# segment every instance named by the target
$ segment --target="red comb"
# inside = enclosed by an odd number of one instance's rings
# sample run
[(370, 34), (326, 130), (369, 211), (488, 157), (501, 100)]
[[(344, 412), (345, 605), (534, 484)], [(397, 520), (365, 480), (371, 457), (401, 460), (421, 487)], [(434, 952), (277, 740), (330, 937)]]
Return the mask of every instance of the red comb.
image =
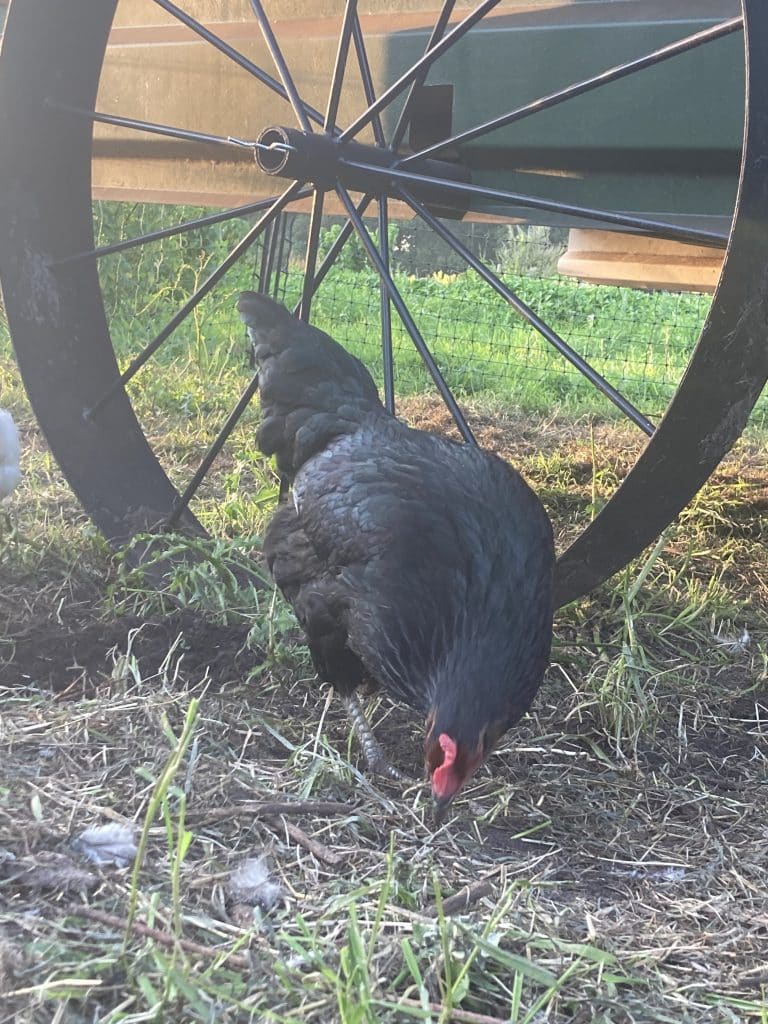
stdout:
[(438, 741), (444, 754), (444, 759), (441, 767), (446, 768), (451, 766), (455, 762), (457, 754), (457, 747), (456, 742), (448, 735), (443, 733), (438, 736)]

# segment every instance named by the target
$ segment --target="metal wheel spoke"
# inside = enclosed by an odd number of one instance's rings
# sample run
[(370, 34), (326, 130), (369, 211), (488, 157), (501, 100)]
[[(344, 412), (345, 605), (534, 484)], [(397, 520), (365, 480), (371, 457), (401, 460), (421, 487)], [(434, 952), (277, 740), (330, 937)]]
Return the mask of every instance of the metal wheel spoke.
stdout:
[(213, 463), (257, 391), (259, 378), (257, 373), (249, 383), (232, 411), (206, 453), (198, 468), (190, 480), (186, 488), (174, 503), (173, 508), (164, 525), (166, 529), (171, 529), (175, 526), (207, 475)]
[[(185, 25), (219, 51), (284, 99), (290, 101), (290, 96), (283, 85), (214, 33), (169, 0), (154, 0), (155, 3)], [(321, 113), (308, 104), (301, 103), (306, 117), (318, 124), (323, 125), (323, 117)]]
[[(337, 237), (334, 241), (314, 276), (310, 289), (311, 298), (313, 297), (320, 285), (334, 265), (339, 254), (354, 230), (353, 222), (348, 219)], [(374, 197), (370, 194), (364, 196), (356, 208), (357, 216), (362, 217)], [(293, 309), (293, 314), (297, 316), (301, 307), (301, 301)]]
[(272, 231), (271, 243), (267, 260), (268, 271), (268, 277), (271, 282), (272, 298), (277, 299), (280, 294), (280, 276), (285, 265), (286, 243), (286, 227), (288, 223), (285, 214), (281, 214), (271, 225)]
[[(77, 253), (50, 261), (50, 266), (55, 267), (94, 258), (99, 258), (197, 229), (201, 229), (268, 209), (279, 197), (273, 196), (268, 198), (221, 212), (181, 223), (118, 242)], [(304, 189), (295, 196), (296, 200), (312, 196), (312, 189)]]
[(610, 68), (596, 75), (533, 101), (490, 121), (454, 135), (406, 157), (400, 162), (402, 167), (445, 148), (467, 143), (482, 136), (590, 91), (633, 74), (704, 44), (724, 37), (743, 28), (743, 17), (737, 17), (685, 37), (634, 60)]
[[(370, 108), (376, 99), (370, 65), (360, 25), (359, 18), (355, 17), (353, 25), (354, 40), (365, 98)], [(380, 117), (377, 112), (372, 119), (372, 126), (375, 142), (377, 146), (384, 148), (386, 144)]]
[(262, 248), (258, 281), (258, 290), (264, 294), (269, 294), (271, 289), (272, 276), (275, 263), (275, 252), (278, 242), (278, 231), (282, 218), (278, 218), (269, 225), (266, 229)]
[[(380, 294), (380, 312), (382, 339), (382, 351), (384, 402), (386, 408), (391, 414), (395, 413), (394, 364), (392, 338), (391, 317), (391, 306), (389, 293), (383, 279), (381, 277), (379, 282)], [(378, 225), (379, 247), (382, 260), (388, 272), (390, 268), (390, 260), (388, 230), (389, 225), (388, 208), (388, 201), (386, 197), (381, 197), (378, 202)]]
[(303, 131), (312, 132), (305, 105), (298, 93), (294, 82), (260, 0), (250, 0), (251, 6), (258, 21), (264, 38), (299, 124)]
[[(380, 318), (382, 342), (382, 356), (384, 399), (385, 406), (390, 413), (395, 413), (394, 370), (392, 339), (391, 310), (389, 294), (381, 276), (379, 280), (380, 300)], [(370, 105), (375, 102), (376, 96), (365, 44), (358, 17), (353, 26), (355, 44), (366, 101)], [(379, 250), (388, 274), (390, 270), (390, 262), (388, 238), (388, 202), (385, 195), (378, 198), (378, 218)], [(376, 144), (382, 148), (386, 145), (380, 117), (378, 112), (371, 121)], [(354, 225), (348, 221), (351, 230)]]
[(471, 430), (458, 404), (410, 314), (407, 307), (362, 220), (354, 206), (348, 193), (342, 186), (337, 185), (336, 192), (357, 232), (393, 303), (403, 323), (428, 370), (442, 398), (452, 415), (465, 441), (473, 444), (477, 443)]
[(94, 416), (102, 406), (134, 376), (192, 311), (215, 286), (228, 270), (248, 249), (288, 203), (295, 199), (303, 183), (293, 182), (282, 194), (265, 214), (247, 233), (222, 262), (209, 276), (152, 341), (132, 361), (127, 368), (117, 379), (114, 385), (100, 397), (87, 413), (89, 418)]
[(277, 299), (279, 295), (280, 283), (280, 277), (284, 263), (283, 259), (286, 241), (286, 217), (282, 213), (268, 226), (263, 245), (259, 276), (259, 291), (265, 294), (271, 294), (273, 298)]
[(633, 404), (614, 388), (529, 307), (488, 268), (451, 232), (420, 203), (404, 189), (400, 189), (400, 196), (417, 214), (426, 223), (474, 270), (582, 374), (648, 436), (652, 436), (655, 429), (653, 425)]
[[(416, 91), (422, 86), (427, 76), (429, 68), (428, 67), (420, 72), (412, 83), (397, 121), (389, 147), (396, 152), (401, 142), (409, 125), (411, 104)], [(454, 8), (456, 0), (444, 0), (443, 7), (433, 29), (432, 33), (425, 49), (425, 54), (442, 38)]]
[(366, 171), (386, 181), (395, 180), (436, 190), (478, 196), (522, 207), (553, 212), (587, 220), (624, 227), (672, 240), (726, 249), (728, 236), (718, 232), (687, 228), (646, 218), (551, 200), (429, 176), (390, 167), (384, 168), (341, 157), (340, 162), (350, 167)]
[(340, 140), (345, 141), (352, 138), (406, 88), (418, 79), (422, 71), (427, 72), (438, 58), (463, 36), (492, 9), (499, 4), (499, 0), (483, 0), (483, 2), (427, 52), (406, 72), (394, 83), (345, 130), (340, 134)]
[(55, 109), (79, 116), (92, 121), (187, 141), (249, 149), (268, 148), (254, 141), (243, 140), (232, 136), (215, 135), (147, 121), (75, 107), (51, 99), (47, 102)]
[(324, 124), (325, 131), (331, 130), (336, 121), (348, 56), (350, 40), (353, 27), (357, 22), (357, 0), (347, 0), (342, 24), (329, 93)]
[(298, 313), (299, 318), (306, 322), (309, 322), (312, 298), (315, 290), (314, 283), (320, 232), (322, 224), (324, 197), (323, 191), (317, 187), (314, 196), (307, 240), (305, 263), (305, 270), (301, 302)]

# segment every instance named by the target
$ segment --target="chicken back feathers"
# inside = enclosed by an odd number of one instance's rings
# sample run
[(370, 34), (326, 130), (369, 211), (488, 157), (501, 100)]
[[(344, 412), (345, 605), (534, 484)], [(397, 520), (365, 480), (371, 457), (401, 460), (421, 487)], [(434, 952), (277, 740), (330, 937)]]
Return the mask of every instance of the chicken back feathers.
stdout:
[(248, 291), (240, 296), (239, 309), (249, 332), (259, 370), (263, 420), (258, 439), (263, 452), (276, 455), (279, 468), (293, 483), (293, 500), (280, 505), (265, 535), (264, 549), (269, 568), (305, 630), (318, 675), (346, 694), (368, 676), (392, 695), (427, 713), (433, 738), (446, 735), (462, 747), (487, 754), (496, 740), (526, 712), (540, 684), (549, 658), (552, 617), (553, 540), (550, 522), (538, 499), (519, 474), (495, 455), (410, 428), (386, 412), (367, 369), (326, 334), (301, 322), (272, 300)]

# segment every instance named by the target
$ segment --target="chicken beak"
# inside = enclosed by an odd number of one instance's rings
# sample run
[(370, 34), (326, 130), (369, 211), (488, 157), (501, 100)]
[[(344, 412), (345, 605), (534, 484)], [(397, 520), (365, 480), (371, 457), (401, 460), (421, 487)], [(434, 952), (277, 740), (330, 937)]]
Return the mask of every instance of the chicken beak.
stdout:
[(447, 814), (453, 798), (449, 797), (441, 798), (433, 797), (433, 821), (438, 828), (443, 822)]

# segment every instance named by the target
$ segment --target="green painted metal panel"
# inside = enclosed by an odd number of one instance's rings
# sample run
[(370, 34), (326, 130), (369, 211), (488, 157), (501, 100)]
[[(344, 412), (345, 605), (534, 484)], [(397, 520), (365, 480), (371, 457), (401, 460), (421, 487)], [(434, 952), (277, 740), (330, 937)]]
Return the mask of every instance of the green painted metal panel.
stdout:
[[(549, 109), (461, 147), (460, 158), (471, 167), (476, 184), (610, 209), (658, 214), (703, 226), (722, 227), (733, 211), (743, 134), (744, 86), (743, 36), (740, 31)], [(446, 54), (432, 70), (426, 84), (453, 88), (452, 126), (454, 133), (501, 115), (514, 108), (741, 13), (735, 0), (681, 0), (664, 3), (629, 0), (584, 0), (490, 17)], [(395, 77), (424, 51), (425, 33), (405, 32), (393, 35), (389, 42), (390, 77)], [(472, 208), (489, 212), (510, 212), (479, 201)]]

